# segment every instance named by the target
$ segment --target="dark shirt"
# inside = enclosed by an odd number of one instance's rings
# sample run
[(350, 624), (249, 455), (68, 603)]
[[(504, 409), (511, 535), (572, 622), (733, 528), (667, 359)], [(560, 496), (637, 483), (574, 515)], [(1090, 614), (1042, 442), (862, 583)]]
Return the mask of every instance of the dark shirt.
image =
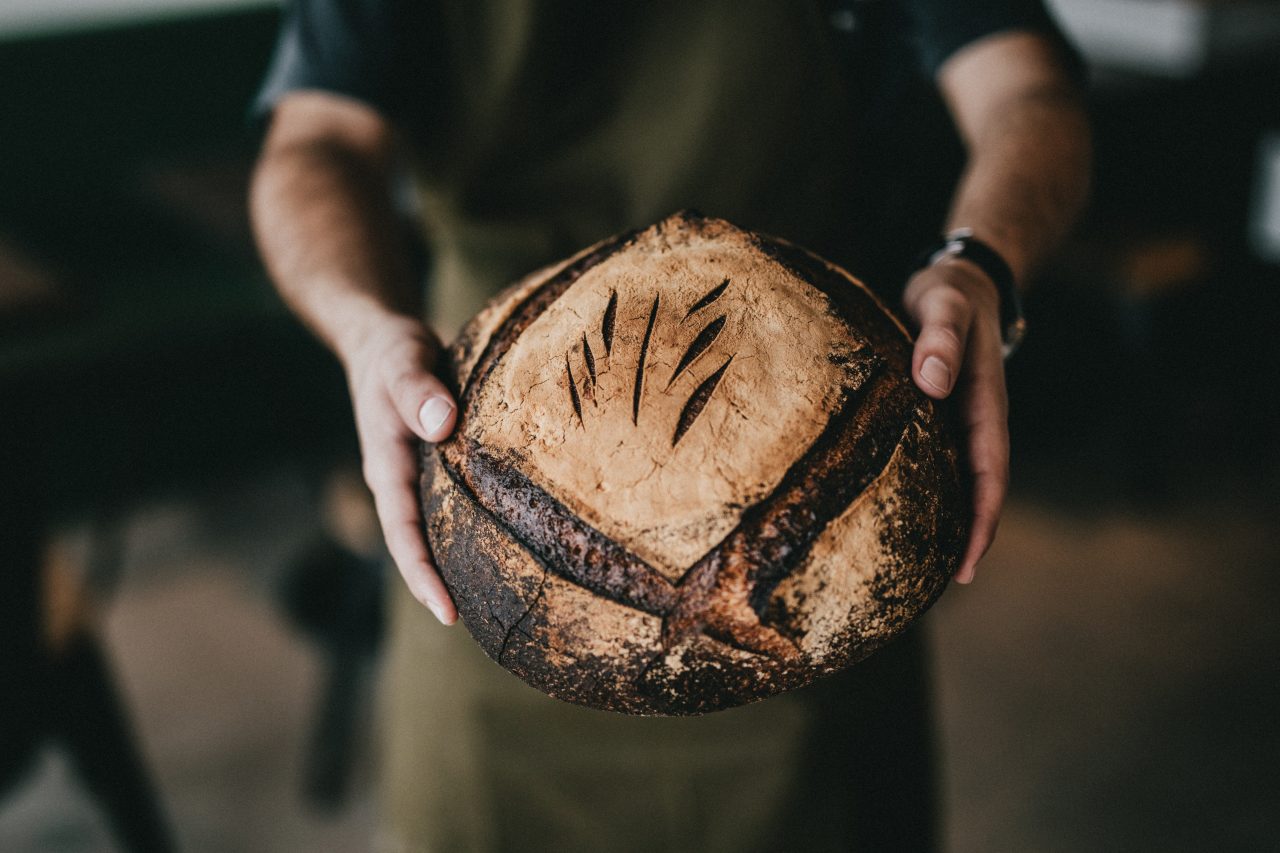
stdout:
[(422, 0), (294, 0), (287, 5), (276, 54), (253, 109), (260, 118), (287, 92), (311, 89), (343, 95), (371, 105), (398, 128), (409, 142), (435, 263), (434, 278), (454, 324), (479, 304), (459, 295), (475, 287), (487, 294), (513, 278), (624, 228), (642, 226), (685, 206), (795, 240), (863, 273), (873, 286), (894, 281), (922, 246), (933, 239), (961, 158), (930, 80), (961, 47), (999, 31), (1024, 30), (1042, 34), (1059, 47), (1065, 66), (1078, 76), (1082, 68), (1040, 0), (867, 0), (855, 3), (795, 2), (602, 3), (598, 0), (426, 2)]
[[(421, 128), (422, 90), (447, 76), (440, 62), (446, 54), (437, 41), (442, 31), (439, 5), (419, 0), (288, 0), (273, 60), (252, 108), (255, 117), (264, 117), (281, 97), (292, 90), (315, 89), (341, 94), (368, 103), (404, 129)], [(1058, 47), (1065, 66), (1078, 81), (1083, 77), (1083, 65), (1040, 0), (863, 0), (859, 2), (809, 4), (829, 19), (833, 38), (848, 51), (866, 51), (874, 39), (891, 39), (917, 71), (931, 77), (953, 53), (974, 41), (1005, 30), (1025, 30), (1045, 35)], [(554, 20), (542, 26), (558, 41), (581, 45), (603, 18), (617, 20), (627, 17), (610, 3), (560, 3), (545, 13)]]

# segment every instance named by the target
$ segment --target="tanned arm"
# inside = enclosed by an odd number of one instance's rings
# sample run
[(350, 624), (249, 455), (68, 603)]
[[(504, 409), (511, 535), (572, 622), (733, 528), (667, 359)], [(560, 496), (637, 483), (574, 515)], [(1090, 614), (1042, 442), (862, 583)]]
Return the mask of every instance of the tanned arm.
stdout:
[[(966, 226), (1003, 256), (1020, 284), (1060, 241), (1081, 211), (1087, 194), (1091, 164), (1090, 133), (1078, 93), (1048, 40), (1027, 32), (1007, 32), (984, 38), (956, 52), (940, 69), (937, 81), (966, 146), (968, 159), (948, 217), (947, 230)], [(919, 326), (912, 373), (920, 389), (937, 399), (958, 393), (967, 431), (968, 459), (974, 479), (974, 528), (955, 580), (963, 584), (972, 580), (976, 565), (993, 541), (1007, 489), (1009, 470), (1008, 406), (1002, 357), (998, 294), (994, 285), (978, 267), (963, 259), (947, 258), (913, 275), (904, 292), (904, 307)]]
[(442, 383), (432, 373), (441, 345), (419, 318), (416, 284), (410, 280), (407, 251), (392, 203), (391, 182), (396, 145), (392, 130), (376, 112), (358, 102), (314, 91), (287, 95), (277, 106), (252, 181), (250, 205), (255, 234), (265, 263), (284, 300), (340, 359), (350, 387), (361, 446), (365, 479), (373, 494), (387, 546), (412, 593), (446, 625), (456, 620), (456, 610), (432, 562), (423, 536), (416, 492), (416, 442), (443, 440), (453, 428), (457, 407)]

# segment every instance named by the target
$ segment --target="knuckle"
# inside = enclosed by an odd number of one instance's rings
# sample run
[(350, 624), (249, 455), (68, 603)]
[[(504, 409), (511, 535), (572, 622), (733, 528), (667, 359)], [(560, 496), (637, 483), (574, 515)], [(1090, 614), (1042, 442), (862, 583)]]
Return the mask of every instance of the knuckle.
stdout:
[(941, 321), (930, 323), (922, 334), (922, 338), (927, 336), (929, 345), (941, 348), (953, 354), (958, 354), (963, 351), (965, 344), (964, 328), (953, 317)]
[(967, 318), (971, 311), (971, 306), (969, 298), (963, 291), (954, 286), (948, 284), (935, 287), (921, 298), (921, 308), (931, 317), (954, 317), (960, 319)]
[(391, 394), (398, 400), (404, 400), (420, 396), (425, 397), (426, 387), (428, 383), (428, 375), (416, 367), (401, 367), (387, 375), (387, 387)]
[(420, 363), (426, 352), (426, 345), (422, 335), (416, 333), (394, 336), (384, 353), (384, 363), (392, 365), (410, 363)]

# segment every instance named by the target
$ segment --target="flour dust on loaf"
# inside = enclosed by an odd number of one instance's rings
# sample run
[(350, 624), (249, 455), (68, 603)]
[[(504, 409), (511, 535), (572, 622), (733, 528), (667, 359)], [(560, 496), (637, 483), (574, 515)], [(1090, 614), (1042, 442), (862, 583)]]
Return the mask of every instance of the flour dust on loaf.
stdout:
[(938, 597), (955, 567), (968, 530), (955, 446), (932, 402), (909, 379), (910, 340), (898, 322), (849, 274), (790, 244), (740, 229), (724, 221), (681, 212), (646, 230), (620, 235), (522, 281), (501, 295), (466, 328), (451, 352), (462, 414), (453, 438), (424, 452), (422, 494), (432, 550), (468, 629), (490, 657), (532, 685), (566, 701), (634, 714), (698, 714), (757, 700), (850, 665), (897, 635)]

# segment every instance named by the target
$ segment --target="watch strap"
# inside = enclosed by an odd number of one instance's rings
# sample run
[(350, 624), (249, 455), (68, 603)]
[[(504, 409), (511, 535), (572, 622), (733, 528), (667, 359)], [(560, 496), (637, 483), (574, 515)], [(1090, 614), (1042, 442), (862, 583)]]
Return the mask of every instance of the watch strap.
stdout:
[(1003, 350), (1006, 358), (1016, 349), (1025, 336), (1026, 324), (1019, 295), (1011, 268), (999, 253), (988, 244), (975, 237), (971, 229), (963, 228), (948, 233), (922, 253), (915, 268), (919, 270), (933, 265), (946, 258), (953, 257), (965, 260), (978, 267), (993, 283), (998, 293)]

